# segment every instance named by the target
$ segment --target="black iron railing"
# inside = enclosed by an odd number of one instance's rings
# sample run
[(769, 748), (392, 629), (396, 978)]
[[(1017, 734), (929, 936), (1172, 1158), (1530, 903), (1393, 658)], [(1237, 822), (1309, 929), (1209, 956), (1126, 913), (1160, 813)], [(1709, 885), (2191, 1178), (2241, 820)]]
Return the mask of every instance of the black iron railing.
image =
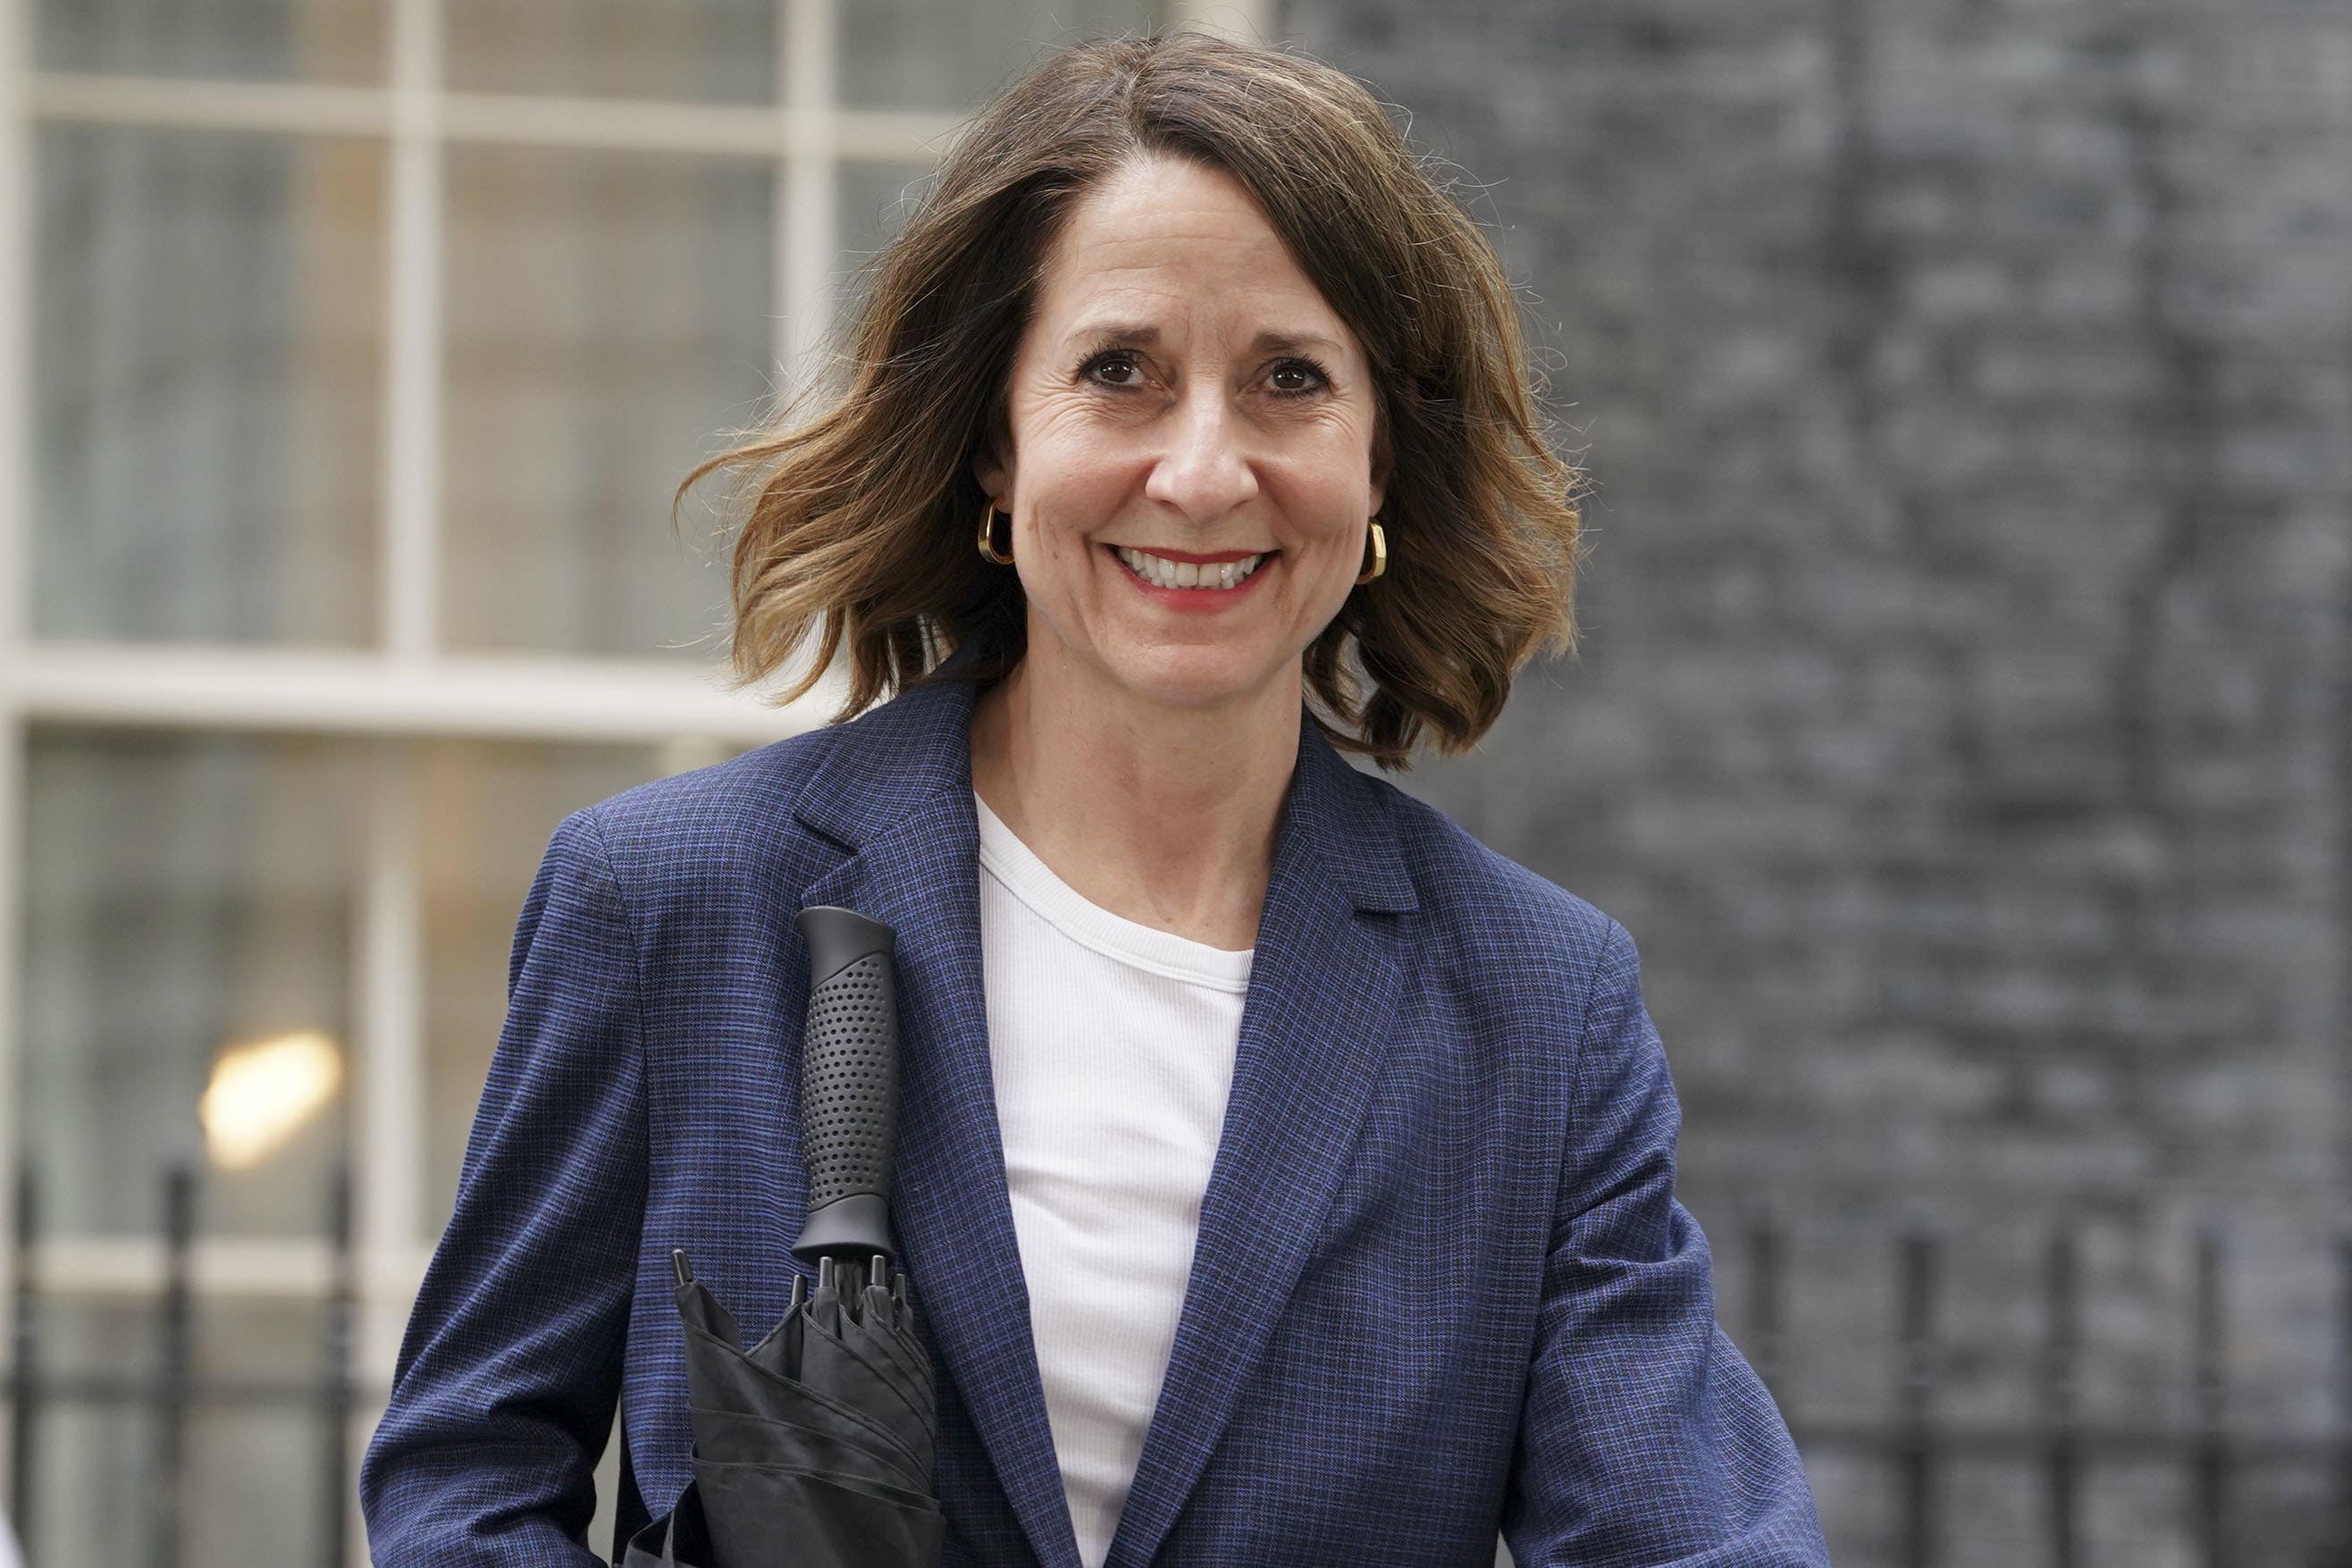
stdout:
[(2175, 1466), (2188, 1482), (2187, 1542), (2200, 1568), (2245, 1568), (2231, 1523), (2231, 1481), (2252, 1468), (2292, 1463), (2334, 1472), (2334, 1519), (2309, 1522), (2309, 1533), (2329, 1537), (2315, 1562), (2352, 1563), (2352, 1235), (2333, 1244), (2337, 1292), (2334, 1366), (2312, 1369), (2336, 1384), (2333, 1430), (2294, 1431), (2232, 1422), (2224, 1360), (2226, 1231), (2211, 1225), (2194, 1235), (2190, 1331), (2184, 1347), (2189, 1392), (2187, 1419), (2176, 1425), (2099, 1422), (2084, 1416), (2082, 1229), (2063, 1218), (2051, 1228), (2040, 1268), (2043, 1333), (2038, 1352), (2040, 1409), (2022, 1421), (1977, 1423), (1942, 1409), (1947, 1345), (1939, 1330), (1948, 1240), (1933, 1228), (1910, 1227), (1895, 1239), (1895, 1400), (1885, 1415), (1857, 1420), (1808, 1420), (1802, 1393), (1783, 1379), (1786, 1228), (1760, 1208), (1748, 1218), (1745, 1238), (1748, 1291), (1745, 1345), (1759, 1375), (1774, 1388), (1801, 1451), (1884, 1461), (1894, 1470), (1897, 1537), (1892, 1560), (1905, 1568), (1935, 1568), (1948, 1533), (1940, 1506), (1943, 1475), (1954, 1459), (2003, 1459), (2039, 1464), (2046, 1509), (2040, 1529), (2054, 1568), (2074, 1568), (2091, 1558), (2082, 1507), (2093, 1469), (2118, 1462)]
[[(1892, 1239), (1894, 1395), (1886, 1409), (1865, 1419), (1809, 1419), (1804, 1393), (1784, 1375), (1791, 1295), (1786, 1276), (1791, 1230), (1759, 1209), (1746, 1225), (1743, 1350), (1775, 1393), (1807, 1458), (1834, 1454), (1889, 1466), (1897, 1531), (1890, 1556), (1904, 1568), (1935, 1568), (1949, 1531), (1942, 1509), (1946, 1470), (1956, 1460), (1998, 1458), (2035, 1464), (2042, 1474), (2047, 1558), (2059, 1568), (2074, 1568), (2090, 1558), (2083, 1509), (2090, 1480), (2103, 1464), (2153, 1462), (2179, 1467), (2191, 1500), (2185, 1525), (2200, 1568), (2248, 1568), (2230, 1530), (2232, 1482), (2252, 1467), (2294, 1463), (2331, 1470), (2337, 1479), (2335, 1519), (2310, 1522), (2307, 1536), (2334, 1532), (2315, 1561), (2352, 1563), (2352, 1236), (2334, 1244), (2338, 1291), (2335, 1365), (2314, 1373), (2333, 1379), (2337, 1417), (2326, 1432), (2259, 1428), (2233, 1420), (2225, 1366), (2227, 1234), (2214, 1227), (2194, 1237), (2190, 1332), (2180, 1349), (2189, 1391), (2187, 1418), (2174, 1425), (2104, 1423), (2085, 1416), (2082, 1231), (2064, 1221), (2053, 1228), (2040, 1263), (2042, 1333), (2036, 1354), (2041, 1406), (2030, 1420), (1993, 1423), (1969, 1421), (1947, 1409), (1947, 1343), (1941, 1331), (1948, 1249), (1943, 1235), (1915, 1227)], [(0, 1387), (7, 1400), (11, 1458), (5, 1502), (35, 1562), (50, 1522), (37, 1517), (35, 1479), (46, 1415), (66, 1407), (131, 1407), (151, 1417), (152, 1474), (144, 1484), (146, 1560), (151, 1568), (176, 1568), (190, 1521), (188, 1428), (192, 1414), (226, 1406), (310, 1410), (317, 1428), (318, 1562), (341, 1568), (352, 1511), (350, 1426), (359, 1393), (353, 1369), (356, 1297), (350, 1172), (338, 1169), (327, 1195), (331, 1264), (313, 1366), (276, 1378), (220, 1376), (197, 1367), (190, 1261), (198, 1196), (194, 1172), (176, 1166), (163, 1178), (165, 1260), (152, 1369), (52, 1372), (44, 1368), (44, 1309), (30, 1265), (41, 1219), (30, 1171), (16, 1185), (12, 1343)]]
[(29, 1168), (18, 1175), (11, 1278), (15, 1310), (8, 1366), (0, 1378), (10, 1413), (8, 1512), (28, 1562), (44, 1562), (47, 1521), (38, 1517), (37, 1476), (47, 1415), (68, 1407), (129, 1408), (145, 1411), (152, 1422), (151, 1473), (124, 1495), (142, 1500), (148, 1568), (178, 1568), (195, 1500), (191, 1496), (188, 1432), (192, 1414), (219, 1408), (307, 1409), (317, 1416), (319, 1512), (317, 1562), (342, 1568), (351, 1512), (350, 1427), (357, 1396), (352, 1369), (356, 1301), (351, 1176), (348, 1167), (337, 1166), (329, 1182), (327, 1224), (331, 1260), (320, 1345), (310, 1369), (279, 1377), (222, 1376), (198, 1371), (195, 1355), (195, 1300), (189, 1269), (196, 1220), (197, 1182), (192, 1168), (177, 1165), (164, 1171), (162, 1183), (165, 1270), (155, 1323), (156, 1358), (152, 1370), (47, 1370), (43, 1350), (45, 1302), (37, 1291), (31, 1258), (41, 1228), (37, 1186)]

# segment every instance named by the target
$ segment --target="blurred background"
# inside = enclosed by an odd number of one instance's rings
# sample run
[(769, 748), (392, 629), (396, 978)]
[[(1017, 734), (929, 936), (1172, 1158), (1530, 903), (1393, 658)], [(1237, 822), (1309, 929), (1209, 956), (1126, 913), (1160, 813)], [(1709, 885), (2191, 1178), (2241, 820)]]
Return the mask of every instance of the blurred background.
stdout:
[(1399, 781), (1632, 929), (1685, 1106), (1680, 1191), (1715, 1244), (1719, 1312), (1795, 1427), (1841, 1564), (2352, 1563), (2352, 11), (2302, 0), (1749, 0), (1749, 4), (1171, 0), (0, 0), (0, 1136), (5, 1492), (40, 1565), (363, 1563), (349, 1475), (379, 1409), (503, 1015), (508, 940), (549, 832), (573, 808), (823, 721), (833, 687), (780, 712), (719, 685), (726, 594), (715, 486), (669, 529), (675, 482), (806, 373), (865, 256), (892, 231), (961, 118), (1054, 41), (1186, 24), (1291, 42), (1365, 78), (1452, 172), (1521, 287), (1562, 445), (1593, 471), (1580, 656), (1530, 671), (1482, 752)]

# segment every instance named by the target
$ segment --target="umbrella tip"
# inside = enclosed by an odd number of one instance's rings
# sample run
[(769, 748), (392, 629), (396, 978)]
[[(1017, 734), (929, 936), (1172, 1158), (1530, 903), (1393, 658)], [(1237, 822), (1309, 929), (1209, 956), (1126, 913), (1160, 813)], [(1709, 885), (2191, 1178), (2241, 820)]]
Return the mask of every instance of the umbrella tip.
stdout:
[(692, 1284), (694, 1278), (686, 1251), (682, 1249), (674, 1249), (672, 1252), (672, 1262), (677, 1283), (681, 1287)]

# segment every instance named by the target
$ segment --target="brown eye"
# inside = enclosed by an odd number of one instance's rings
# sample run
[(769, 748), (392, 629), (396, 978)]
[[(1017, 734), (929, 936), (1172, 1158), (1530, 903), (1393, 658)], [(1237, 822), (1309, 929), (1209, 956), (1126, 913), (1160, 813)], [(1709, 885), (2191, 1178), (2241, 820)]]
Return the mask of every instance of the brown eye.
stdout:
[(1318, 391), (1328, 383), (1328, 376), (1318, 365), (1307, 360), (1289, 360), (1277, 364), (1270, 372), (1269, 379), (1274, 390), (1279, 393), (1295, 396)]
[(1141, 371), (1133, 354), (1123, 350), (1112, 350), (1092, 357), (1081, 368), (1081, 375), (1109, 386), (1124, 388), (1139, 384)]

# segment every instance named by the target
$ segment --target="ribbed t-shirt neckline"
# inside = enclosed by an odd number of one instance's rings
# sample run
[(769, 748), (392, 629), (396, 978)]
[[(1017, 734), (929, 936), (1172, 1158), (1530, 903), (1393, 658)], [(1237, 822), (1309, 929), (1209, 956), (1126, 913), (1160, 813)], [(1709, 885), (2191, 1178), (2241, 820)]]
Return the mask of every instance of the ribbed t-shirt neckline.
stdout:
[(1230, 951), (1124, 918), (1090, 902), (1060, 878), (995, 813), (974, 789), (981, 862), (1014, 897), (1069, 938), (1116, 960), (1150, 972), (1227, 991), (1245, 993), (1255, 950)]

